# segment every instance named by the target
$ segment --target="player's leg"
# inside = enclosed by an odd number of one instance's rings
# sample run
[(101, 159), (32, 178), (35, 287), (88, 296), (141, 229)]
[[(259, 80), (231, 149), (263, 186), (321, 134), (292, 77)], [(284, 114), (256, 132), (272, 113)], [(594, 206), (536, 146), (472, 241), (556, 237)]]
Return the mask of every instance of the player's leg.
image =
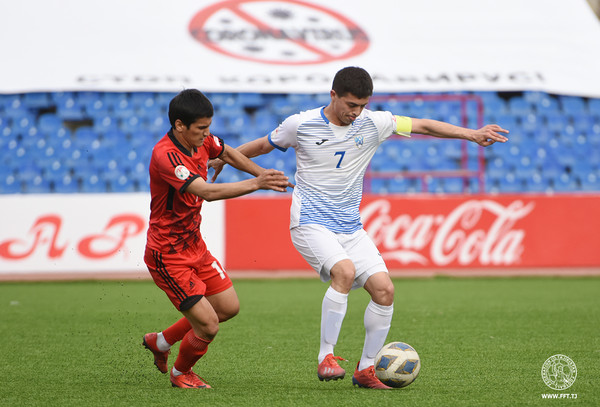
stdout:
[(231, 286), (224, 291), (216, 294), (211, 295), (206, 297), (217, 314), (220, 323), (235, 317), (239, 312), (240, 306), (237, 294), (233, 286)]
[(387, 272), (379, 272), (369, 277), (364, 287), (371, 296), (371, 300), (366, 308), (364, 316), (364, 324), (366, 333), (363, 351), (359, 365), (359, 371), (374, 365), (374, 359), (377, 353), (385, 343), (390, 328), (393, 314), (394, 286)]
[(295, 228), (291, 230), (292, 243), (303, 257), (320, 275), (322, 281), (332, 281), (324, 296), (322, 303), (320, 345), (318, 357), (318, 376), (320, 380), (336, 380), (344, 377), (345, 372), (336, 361), (344, 359), (334, 355), (334, 348), (337, 342), (347, 308), (348, 295), (354, 280), (354, 266), (337, 240), (337, 236), (323, 227), (315, 225), (308, 225)]
[(353, 287), (364, 287), (371, 297), (371, 302), (367, 305), (364, 316), (365, 339), (361, 357), (353, 376), (353, 384), (362, 387), (384, 389), (389, 387), (385, 386), (375, 376), (373, 365), (376, 354), (384, 344), (391, 325), (393, 313), (394, 287), (384, 262), (376, 246), (363, 229), (350, 236), (344, 244), (356, 267), (356, 279)]
[(204, 266), (200, 268), (198, 274), (206, 286), (206, 297), (217, 314), (220, 322), (228, 321), (239, 313), (240, 305), (237, 294), (228, 275), (218, 260), (208, 252), (204, 260)]
[(389, 389), (389, 387), (380, 382), (375, 375), (374, 366), (374, 360), (377, 353), (385, 343), (391, 324), (393, 313), (393, 304), (394, 288), (387, 272), (379, 272), (370, 276), (367, 280), (364, 286), (371, 296), (371, 300), (367, 306), (364, 315), (365, 339), (362, 354), (353, 377), (353, 384), (363, 387), (378, 389)]
[(171, 346), (182, 339), (191, 328), (189, 321), (184, 317), (163, 331), (157, 333), (155, 332), (145, 334), (143, 338), (143, 345), (153, 353), (154, 357), (154, 363), (161, 373), (167, 373), (168, 369), (168, 365), (167, 364)]
[(324, 296), (322, 304), (321, 325), (321, 339), (319, 355), (319, 362), (322, 362), (325, 357), (329, 354), (333, 354), (334, 348), (337, 343), (342, 324), (346, 314), (347, 309), (348, 295), (353, 283), (355, 269), (353, 264), (349, 259), (345, 259), (338, 262), (330, 270), (331, 284)]
[(190, 308), (181, 310), (182, 314), (187, 318), (193, 328), (187, 332), (181, 342), (178, 355), (173, 367), (171, 374), (171, 381), (174, 387), (191, 388), (211, 388), (204, 381), (191, 370), (200, 358), (206, 353), (208, 346), (212, 341), (218, 332), (219, 328), (219, 322), (217, 314), (208, 300), (203, 296)]
[[(207, 346), (218, 331), (218, 317), (208, 300), (204, 297), (206, 293), (206, 286), (196, 273), (195, 268), (199, 261), (194, 251), (188, 251), (185, 256), (181, 253), (170, 255), (151, 250), (146, 250), (144, 259), (157, 286), (163, 290), (173, 304), (185, 317), (163, 332), (163, 339), (169, 343), (173, 343), (181, 339), (180, 351), (171, 374), (171, 382), (178, 387), (209, 387), (190, 369), (206, 351)], [(155, 344), (158, 348), (158, 333)], [(166, 367), (166, 359), (163, 367)]]

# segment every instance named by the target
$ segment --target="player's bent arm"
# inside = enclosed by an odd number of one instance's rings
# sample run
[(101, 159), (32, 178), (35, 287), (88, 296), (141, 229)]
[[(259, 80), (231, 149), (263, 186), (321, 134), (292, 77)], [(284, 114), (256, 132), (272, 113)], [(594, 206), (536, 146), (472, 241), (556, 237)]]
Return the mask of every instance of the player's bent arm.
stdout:
[(483, 146), (488, 146), (496, 142), (505, 142), (509, 139), (500, 133), (508, 134), (508, 131), (497, 125), (487, 125), (477, 130), (460, 127), (447, 123), (435, 120), (427, 119), (420, 119), (412, 118), (412, 133), (428, 135), (441, 138), (453, 138), (469, 140)]
[(246, 172), (255, 176), (257, 176), (262, 173), (265, 169), (261, 167), (248, 158), (248, 157), (237, 150), (225, 145), (225, 149), (219, 158), (226, 163), (239, 170)]
[(260, 189), (266, 189), (281, 192), (285, 192), (288, 185), (288, 178), (280, 171), (269, 169), (263, 171), (260, 175), (254, 178), (232, 183), (222, 183), (220, 184), (208, 183), (203, 179), (199, 177), (190, 183), (185, 191), (198, 196), (206, 201), (210, 201), (234, 198), (254, 192)]
[(263, 136), (263, 137), (253, 140), (238, 147), (237, 150), (247, 157), (251, 158), (254, 157), (266, 154), (274, 150), (275, 147), (268, 141), (268, 136)]
[[(249, 158), (255, 157), (264, 154), (268, 153), (275, 148), (270, 144), (268, 140), (268, 136), (265, 136), (258, 139), (251, 141), (240, 146), (235, 149), (245, 156)], [(214, 169), (214, 174), (211, 180), (213, 182), (215, 182), (225, 163), (225, 160), (218, 158), (219, 159), (209, 160), (209, 167)]]

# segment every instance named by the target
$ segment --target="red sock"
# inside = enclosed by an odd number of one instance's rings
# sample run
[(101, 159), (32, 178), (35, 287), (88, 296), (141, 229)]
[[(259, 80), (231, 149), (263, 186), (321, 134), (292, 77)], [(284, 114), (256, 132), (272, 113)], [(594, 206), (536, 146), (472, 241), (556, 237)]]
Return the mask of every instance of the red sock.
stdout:
[(206, 352), (207, 348), (211, 341), (200, 338), (195, 335), (194, 331), (190, 329), (181, 342), (178, 355), (174, 365), (175, 369), (181, 372), (188, 372), (195, 364)]
[(191, 325), (187, 319), (183, 317), (174, 324), (165, 330), (162, 331), (165, 340), (171, 345), (172, 345), (179, 341), (183, 339), (187, 332), (191, 330)]

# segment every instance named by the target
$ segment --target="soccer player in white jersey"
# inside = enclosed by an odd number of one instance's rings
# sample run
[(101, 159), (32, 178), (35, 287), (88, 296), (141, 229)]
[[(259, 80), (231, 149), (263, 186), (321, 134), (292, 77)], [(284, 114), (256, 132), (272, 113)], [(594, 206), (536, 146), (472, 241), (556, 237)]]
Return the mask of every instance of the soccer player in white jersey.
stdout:
[[(503, 134), (509, 132), (497, 125), (487, 125), (477, 130), (464, 128), (439, 121), (398, 116), (386, 111), (371, 111), (365, 108), (373, 92), (372, 78), (363, 68), (347, 67), (335, 74), (329, 105), (292, 115), (268, 135), (240, 146), (238, 150), (249, 158), (264, 154), (276, 149), (284, 151), (290, 147), (295, 148), (297, 167), (290, 216), (290, 230), (292, 243), (305, 260), (317, 271), (322, 281), (331, 281), (322, 303), (320, 347), (318, 358), (318, 376), (320, 380), (336, 380), (345, 377), (345, 371), (336, 361), (345, 359), (333, 354), (346, 312), (348, 294), (352, 288), (363, 287), (372, 298), (364, 313), (365, 339), (361, 358), (353, 375), (353, 384), (361, 387), (381, 389), (389, 388), (377, 379), (374, 372), (374, 359), (378, 351), (385, 343), (393, 315), (394, 287), (385, 264), (375, 245), (363, 228), (359, 215), (364, 174), (376, 150), (392, 133), (408, 137), (413, 133), (445, 138), (465, 139), (484, 146), (508, 140)], [(214, 182), (224, 163), (217, 161), (210, 164), (215, 169)]]

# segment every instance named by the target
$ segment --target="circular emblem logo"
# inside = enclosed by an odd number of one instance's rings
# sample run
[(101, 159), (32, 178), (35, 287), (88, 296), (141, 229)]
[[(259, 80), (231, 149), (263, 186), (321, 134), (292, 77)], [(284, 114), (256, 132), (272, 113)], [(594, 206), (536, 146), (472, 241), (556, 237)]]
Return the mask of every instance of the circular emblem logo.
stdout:
[(542, 379), (547, 386), (554, 390), (564, 390), (570, 387), (575, 382), (577, 375), (577, 369), (575, 363), (568, 357), (561, 354), (557, 354), (548, 358), (543, 365), (541, 371)]
[(185, 180), (189, 177), (190, 173), (190, 171), (183, 165), (179, 165), (174, 169), (175, 175), (176, 177), (181, 180)]
[(355, 56), (363, 52), (368, 48), (369, 40), (366, 34), (358, 25), (339, 13), (318, 5), (295, 0), (227, 0), (209, 6), (196, 14), (189, 23), (189, 31), (196, 40), (212, 50), (235, 58), (265, 63), (293, 65), (325, 63)]

